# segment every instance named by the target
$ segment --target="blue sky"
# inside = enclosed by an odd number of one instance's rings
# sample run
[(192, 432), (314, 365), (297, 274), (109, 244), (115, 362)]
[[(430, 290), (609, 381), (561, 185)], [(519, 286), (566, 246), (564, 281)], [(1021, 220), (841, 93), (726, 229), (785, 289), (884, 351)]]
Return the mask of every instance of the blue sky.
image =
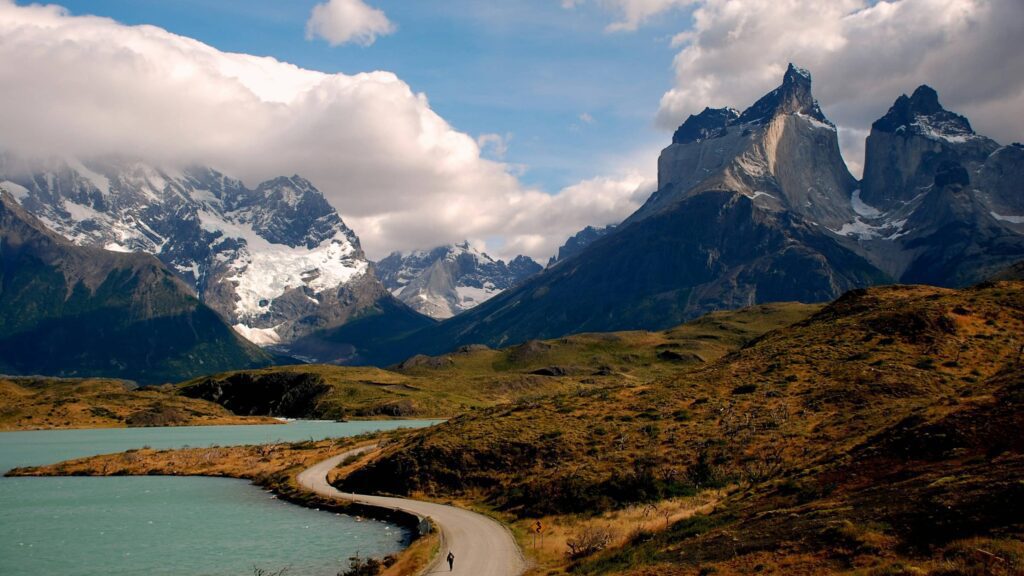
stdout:
[[(457, 129), (475, 136), (486, 133), (510, 135), (505, 161), (522, 167), (522, 182), (552, 192), (577, 181), (606, 173), (618, 163), (642, 150), (648, 154), (669, 142), (670, 135), (653, 124), (660, 97), (673, 85), (671, 36), (688, 26), (689, 14), (681, 10), (665, 12), (634, 32), (605, 32), (614, 15), (590, 3), (566, 11), (554, 0), (515, 2), (483, 2), (476, 0), (379, 0), (370, 4), (383, 10), (399, 30), (367, 47), (351, 44), (332, 47), (322, 40), (306, 40), (305, 27), (315, 0), (64, 0), (60, 3), (73, 13), (106, 16), (127, 24), (152, 24), (204, 42), (221, 50), (271, 56), (307, 68), (328, 72), (391, 71), (429, 98), (432, 107)], [(594, 119), (590, 124), (579, 119), (585, 113)], [(643, 159), (653, 168), (656, 156)]]
[[(745, 107), (779, 84), (788, 61), (810, 69), (824, 113), (837, 124), (843, 154), (854, 174), (859, 174), (868, 127), (902, 94), (925, 82), (937, 89), (946, 108), (966, 115), (978, 131), (1002, 142), (1019, 141), (1024, 125), (1024, 62), (1019, 56), (1024, 29), (1024, 4), (1019, 0), (846, 0), (842, 2), (739, 0), (329, 0), (57, 0), (72, 13), (11, 0), (0, 0), (0, 66), (6, 81), (0, 96), (0, 147), (77, 156), (106, 153), (135, 156), (161, 167), (188, 162), (211, 166), (252, 184), (283, 174), (300, 174), (311, 180), (354, 229), (372, 257), (470, 239), (502, 258), (524, 253), (545, 260), (566, 238), (586, 226), (621, 222), (653, 192), (657, 156), (683, 118), (708, 106)], [(499, 158), (496, 147), (479, 147), (472, 140), (486, 134), (508, 135), (507, 155)], [(306, 38), (307, 21), (331, 41), (358, 40), (337, 46)], [(372, 33), (386, 33), (364, 48)], [(130, 25), (151, 24), (170, 33)], [(251, 56), (270, 56), (294, 66)], [(426, 94), (429, 104), (409, 92)]]

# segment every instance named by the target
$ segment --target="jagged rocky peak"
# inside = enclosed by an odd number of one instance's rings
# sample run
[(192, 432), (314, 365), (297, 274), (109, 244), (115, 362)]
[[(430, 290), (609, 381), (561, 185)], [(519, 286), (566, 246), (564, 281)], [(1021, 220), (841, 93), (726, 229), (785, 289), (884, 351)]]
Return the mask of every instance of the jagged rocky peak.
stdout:
[(405, 253), (395, 252), (377, 263), (374, 269), (384, 286), (396, 297), (418, 312), (438, 319), (447, 318), (474, 307), (542, 270), (541, 266), (529, 257), (518, 255), (507, 263), (493, 258), (465, 241), (461, 243), (441, 246), (428, 250)]
[(938, 93), (932, 88), (926, 85), (921, 85), (909, 97), (905, 94), (900, 96), (886, 114), (872, 125), (872, 130), (883, 132), (899, 134), (906, 136), (919, 135), (934, 139), (942, 139), (953, 143), (962, 142), (975, 135), (967, 118), (943, 108), (939, 100)]
[(813, 224), (838, 228), (855, 216), (850, 201), (856, 182), (843, 161), (839, 148), (836, 128), (824, 115), (812, 94), (810, 73), (790, 63), (780, 85), (766, 94), (741, 113), (727, 108), (707, 108), (699, 114), (690, 116), (676, 132), (671, 145), (663, 150), (658, 163), (659, 188), (642, 208), (625, 222), (632, 223), (662, 211), (691, 196), (711, 191), (731, 191), (750, 197), (761, 210), (787, 210), (805, 217)]
[(360, 243), (354, 232), (345, 225), (340, 216), (323, 195), (312, 183), (298, 175), (280, 177), (261, 183), (256, 189), (255, 199), (259, 199), (259, 204), (253, 207), (255, 227), (262, 237), (273, 243), (285, 244), (293, 247), (304, 246), (311, 250), (340, 232), (356, 251), (361, 254)]
[(740, 115), (736, 122), (740, 124), (755, 123), (766, 123), (779, 114), (803, 114), (819, 121), (828, 123), (812, 93), (812, 80), (811, 75), (806, 69), (800, 68), (790, 63), (779, 87), (765, 95)]
[(739, 117), (739, 112), (732, 108), (719, 108), (715, 109), (707, 107), (698, 115), (690, 115), (687, 119), (676, 131), (673, 136), (672, 142), (678, 144), (703, 141), (721, 136), (726, 132), (727, 127)]
[(548, 267), (552, 266), (557, 263), (562, 262), (578, 254), (599, 238), (604, 237), (616, 229), (615, 224), (601, 227), (588, 226), (578, 232), (566, 240), (566, 241), (559, 249), (557, 255), (550, 258), (548, 263)]
[(984, 173), (982, 166), (996, 160), (989, 157), (1001, 147), (996, 142), (974, 132), (968, 119), (943, 107), (935, 90), (927, 85), (921, 85), (909, 97), (905, 94), (899, 96), (883, 117), (874, 122), (866, 142), (865, 166), (861, 195), (863, 200), (885, 212), (900, 209), (908, 203), (913, 202), (938, 183), (964, 181), (963, 173)]

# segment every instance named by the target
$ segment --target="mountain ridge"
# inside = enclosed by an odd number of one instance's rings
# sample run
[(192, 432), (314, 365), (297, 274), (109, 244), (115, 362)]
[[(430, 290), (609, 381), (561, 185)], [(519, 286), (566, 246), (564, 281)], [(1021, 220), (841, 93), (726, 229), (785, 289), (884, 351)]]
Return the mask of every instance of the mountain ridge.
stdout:
[(57, 376), (103, 376), (124, 378), (146, 383), (173, 381), (208, 370), (259, 367), (271, 364), (271, 357), (236, 334), (216, 312), (200, 303), (176, 277), (155, 258), (147, 254), (124, 254), (75, 245), (53, 232), (19, 206), (12, 195), (0, 186), (0, 335), (0, 372)]
[(123, 158), (89, 160), (22, 158), (3, 153), (0, 157), (0, 182), (11, 189), (19, 203), (41, 219), (48, 227), (79, 245), (96, 246), (119, 252), (145, 252), (156, 255), (208, 305), (230, 320), (236, 331), (262, 346), (282, 346), (318, 330), (337, 327), (391, 297), (377, 280), (356, 236), (317, 188), (299, 175), (270, 179), (252, 188), (211, 168), (196, 166), (181, 170), (170, 170)]
[[(830, 300), (850, 289), (899, 281), (955, 287), (976, 283), (1024, 256), (1023, 203), (1014, 189), (1024, 173), (1024, 146), (1002, 146), (972, 132), (966, 119), (941, 107), (936, 93), (926, 86), (898, 99), (869, 135), (864, 180), (860, 183), (850, 174), (840, 152), (836, 127), (825, 117), (811, 91), (811, 75), (791, 64), (780, 86), (743, 111), (708, 108), (684, 121), (659, 159), (659, 189), (633, 214), (608, 234), (589, 240), (576, 254), (476, 308), (417, 333), (371, 346), (366, 357), (385, 365), (415, 353), (435, 354), (469, 344), (498, 346), (586, 331), (664, 328), (711, 311), (780, 300), (814, 302)], [(871, 204), (880, 195), (875, 180), (901, 188), (904, 182), (924, 182), (907, 201), (893, 207)]]
[(375, 271), (383, 284), (393, 295), (416, 311), (436, 319), (445, 319), (467, 310), (516, 285), (541, 270), (541, 266), (527, 256), (517, 256), (508, 262), (497, 260), (471, 246), (466, 242), (441, 246), (432, 249), (405, 253), (395, 252), (375, 264)]

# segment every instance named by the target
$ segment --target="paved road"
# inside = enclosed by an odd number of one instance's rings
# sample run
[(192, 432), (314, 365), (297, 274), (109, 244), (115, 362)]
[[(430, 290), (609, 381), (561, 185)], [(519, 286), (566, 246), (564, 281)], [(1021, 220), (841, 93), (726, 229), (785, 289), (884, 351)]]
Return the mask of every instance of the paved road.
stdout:
[[(496, 521), (486, 516), (460, 508), (433, 503), (400, 498), (364, 495), (341, 492), (327, 482), (327, 474), (348, 456), (373, 450), (377, 446), (368, 446), (346, 452), (321, 462), (300, 473), (297, 478), (300, 485), (321, 495), (372, 505), (401, 510), (432, 519), (441, 533), (441, 550), (437, 557), (424, 574), (449, 574), (453, 576), (517, 576), (525, 572), (525, 563), (518, 547), (509, 531)], [(450, 572), (445, 558), (450, 550), (455, 554), (454, 570)]]

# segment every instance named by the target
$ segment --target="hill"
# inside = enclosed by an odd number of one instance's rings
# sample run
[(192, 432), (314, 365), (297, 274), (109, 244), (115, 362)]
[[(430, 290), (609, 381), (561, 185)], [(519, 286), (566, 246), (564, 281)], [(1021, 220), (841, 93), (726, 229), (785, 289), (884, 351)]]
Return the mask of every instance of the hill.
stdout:
[(284, 366), (199, 377), (180, 386), (183, 395), (217, 402), (237, 413), (319, 418), (422, 416), (447, 417), (487, 406), (576, 389), (606, 386), (620, 381), (643, 382), (677, 372), (681, 368), (709, 363), (768, 331), (797, 322), (819, 309), (815, 305), (783, 303), (712, 314), (693, 322), (662, 332), (635, 332), (584, 334), (548, 341), (531, 341), (515, 347), (496, 350), (481, 346), (466, 347), (452, 353), (436, 357), (416, 356), (388, 369), (317, 365)]
[[(675, 574), (744, 573), (830, 573), (875, 567), (880, 574), (907, 573), (912, 563), (937, 571), (946, 560), (965, 567), (981, 562), (974, 547), (1000, 557), (1002, 563), (1021, 561), (1024, 446), (1020, 441), (1024, 379), (1024, 282), (997, 282), (959, 291), (919, 286), (898, 286), (852, 291), (804, 321), (768, 333), (712, 363), (685, 368), (650, 382), (625, 382), (479, 410), (410, 436), (340, 482), (342, 489), (465, 499), (505, 515), (524, 534), (537, 517), (553, 527), (620, 514), (632, 505), (696, 496), (716, 499), (714, 511), (675, 522), (666, 529), (622, 535), (608, 551), (576, 557), (570, 566), (579, 573)], [(567, 567), (564, 557), (546, 557), (553, 574)]]
[(240, 417), (213, 403), (182, 397), (169, 387), (152, 387), (140, 388), (128, 382), (115, 380), (93, 379), (12, 378), (0, 377), (0, 430), (167, 426), (192, 425), (264, 424), (277, 422), (269, 418), (252, 418)]

